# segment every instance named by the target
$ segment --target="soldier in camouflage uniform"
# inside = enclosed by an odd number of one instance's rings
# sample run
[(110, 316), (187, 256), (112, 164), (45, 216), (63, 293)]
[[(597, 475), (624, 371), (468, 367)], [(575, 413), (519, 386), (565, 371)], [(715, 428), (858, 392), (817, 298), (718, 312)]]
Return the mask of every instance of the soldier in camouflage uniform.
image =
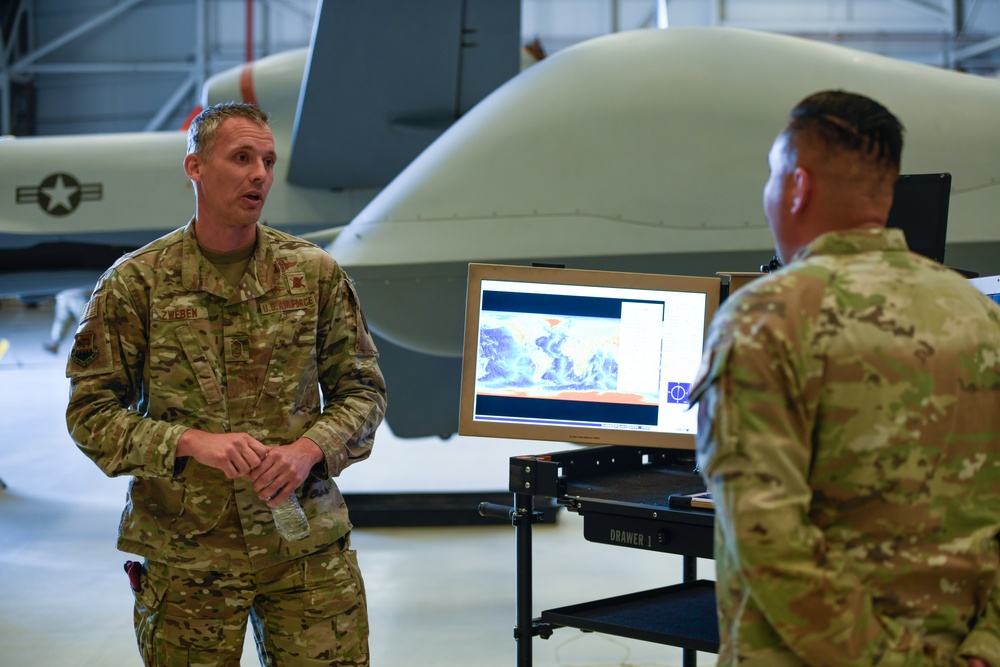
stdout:
[[(368, 665), (368, 624), (363, 582), (349, 540), (350, 523), (345, 503), (332, 478), (348, 466), (368, 457), (385, 408), (385, 389), (374, 346), (350, 280), (328, 254), (312, 244), (257, 224), (273, 176), (274, 146), (266, 116), (251, 105), (229, 104), (208, 108), (192, 123), (184, 167), (196, 190), (196, 216), (184, 227), (119, 260), (100, 280), (79, 327), (67, 372), (72, 381), (67, 424), (80, 449), (109, 476), (133, 476), (120, 526), (118, 548), (146, 557), (143, 566), (129, 568), (135, 596), (135, 631), (146, 666), (239, 666), (248, 617), (252, 622), (262, 665)], [(276, 532), (270, 510), (295, 493), (311, 524), (307, 538), (287, 543)]]
[(715, 500), (717, 591), (721, 642), (719, 664), (768, 667), (969, 665), (1000, 667), (1000, 602), (998, 544), (1000, 521), (1000, 310), (957, 273), (908, 251), (902, 231), (885, 228), (902, 150), (902, 126), (884, 107), (866, 98), (838, 90), (807, 97), (796, 107), (769, 154), (771, 176), (763, 191), (765, 212), (785, 268), (753, 282), (728, 299), (712, 323), (704, 360), (691, 400), (700, 402), (697, 463)]

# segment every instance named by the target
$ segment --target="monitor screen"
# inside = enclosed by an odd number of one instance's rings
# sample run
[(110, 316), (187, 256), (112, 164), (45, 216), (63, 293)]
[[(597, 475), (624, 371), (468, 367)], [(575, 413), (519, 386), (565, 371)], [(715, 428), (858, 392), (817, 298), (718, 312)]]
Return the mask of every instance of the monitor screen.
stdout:
[(698, 411), (689, 409), (688, 392), (699, 367), (707, 326), (719, 305), (720, 279), (712, 278), (505, 265), (471, 264), (469, 269), (459, 433), (466, 435), (593, 444), (646, 446), (693, 449)]
[(912, 251), (930, 258), (940, 263), (944, 262), (948, 215), (952, 178), (950, 173), (901, 175), (896, 183), (893, 203), (888, 218), (887, 226), (903, 229), (909, 247)]
[(970, 283), (978, 290), (985, 295), (989, 297), (1000, 306), (1000, 275), (996, 276), (992, 276), (970, 279)]

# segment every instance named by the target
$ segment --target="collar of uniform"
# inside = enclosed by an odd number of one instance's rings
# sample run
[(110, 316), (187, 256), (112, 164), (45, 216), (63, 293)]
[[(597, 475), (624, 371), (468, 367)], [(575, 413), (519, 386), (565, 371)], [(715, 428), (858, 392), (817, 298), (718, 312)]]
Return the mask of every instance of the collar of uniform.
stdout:
[(205, 291), (220, 297), (226, 297), (230, 290), (224, 278), (211, 263), (201, 252), (195, 234), (195, 219), (193, 216), (185, 228), (182, 243), (182, 282), (187, 291)]
[(264, 227), (257, 224), (257, 244), (246, 273), (240, 287), (245, 287), (248, 291), (240, 300), (259, 297), (273, 290), (278, 284), (277, 262), (272, 240)]
[(816, 255), (852, 254), (875, 251), (908, 251), (904, 233), (900, 229), (879, 227), (877, 228), (859, 228), (850, 230), (829, 232), (820, 236), (804, 247), (794, 256), (793, 261), (807, 258)]
[(194, 217), (185, 228), (183, 242), (184, 259), (182, 273), (182, 278), (185, 288), (191, 291), (205, 291), (225, 299), (230, 303), (241, 302), (263, 295), (276, 287), (278, 278), (274, 253), (270, 239), (261, 226), (257, 224), (257, 244), (244, 277), (240, 284), (235, 288), (229, 286), (222, 275), (202, 253), (198, 245), (194, 230)]

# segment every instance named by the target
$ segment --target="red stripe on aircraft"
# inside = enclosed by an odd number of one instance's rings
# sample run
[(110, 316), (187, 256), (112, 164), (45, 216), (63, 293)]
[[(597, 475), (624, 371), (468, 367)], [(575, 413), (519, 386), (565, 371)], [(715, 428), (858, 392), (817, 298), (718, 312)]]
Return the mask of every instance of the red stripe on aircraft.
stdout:
[(252, 64), (246, 64), (242, 69), (240, 77), (240, 86), (242, 101), (248, 103), (257, 105), (253, 83), (253, 79)]

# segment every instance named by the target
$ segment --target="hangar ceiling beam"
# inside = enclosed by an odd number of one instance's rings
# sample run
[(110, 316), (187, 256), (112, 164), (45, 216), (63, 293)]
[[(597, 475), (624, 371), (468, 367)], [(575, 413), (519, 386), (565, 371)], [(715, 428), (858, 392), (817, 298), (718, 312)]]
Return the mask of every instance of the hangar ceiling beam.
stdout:
[(164, 129), (164, 124), (193, 91), (196, 100), (200, 99), (200, 94), (209, 75), (208, 61), (209, 41), (207, 8), (207, 0), (195, 0), (194, 59), (193, 64), (187, 64), (185, 70), (191, 72), (182, 84), (176, 88), (160, 109), (149, 121), (143, 131), (156, 131)]
[(120, 73), (133, 72), (156, 73), (188, 72), (191, 68), (191, 63), (184, 61), (174, 62), (130, 62), (108, 63), (46, 63), (34, 64), (22, 69), (17, 70), (17, 74), (57, 74)]
[(931, 0), (897, 0), (901, 3), (922, 8), (929, 11), (935, 15), (943, 17), (949, 16), (950, 12), (949, 8), (942, 4)]
[(956, 63), (960, 61), (965, 60), (996, 50), (1000, 49), (1000, 35), (971, 45), (955, 51), (953, 57)]
[[(968, 14), (966, 14), (964, 0), (953, 0), (954, 6), (954, 45), (966, 41), (966, 45), (960, 48), (954, 47), (949, 54), (949, 66), (953, 69), (959, 69), (965, 61), (969, 65), (968, 61), (980, 56), (1000, 50), (1000, 36), (992, 37), (973, 43), (969, 43), (964, 39), (970, 31), (970, 26), (976, 22), (983, 0), (975, 0)], [(1000, 60), (999, 54), (994, 54), (992, 58), (986, 60), (995, 63)]]
[(45, 45), (29, 53), (11, 65), (11, 70), (15, 72), (26, 70), (32, 63), (96, 28), (112, 20), (124, 12), (146, 0), (126, 0), (90, 20), (54, 39)]
[[(28, 22), (30, 18), (28, 13), (29, 3), (21, 0), (11, 17), (8, 32), (10, 39), (0, 29), (0, 107), (0, 135), (7, 135), (13, 132), (13, 100), (12, 85), (18, 78), (12, 73), (10, 65), (18, 50), (23, 51), (30, 47), (17, 37), (23, 22)], [(26, 31), (26, 39), (30, 40), (30, 32)]]
[(192, 73), (174, 92), (157, 113), (148, 123), (144, 129), (147, 132), (157, 131), (163, 129), (164, 124), (179, 106), (188, 96), (193, 91), (201, 90), (197, 85), (198, 80), (196, 74)]
[(257, 0), (258, 3), (266, 7), (275, 8), (292, 13), (308, 21), (312, 21), (314, 17), (314, 13), (305, 10), (289, 3), (285, 0)]

